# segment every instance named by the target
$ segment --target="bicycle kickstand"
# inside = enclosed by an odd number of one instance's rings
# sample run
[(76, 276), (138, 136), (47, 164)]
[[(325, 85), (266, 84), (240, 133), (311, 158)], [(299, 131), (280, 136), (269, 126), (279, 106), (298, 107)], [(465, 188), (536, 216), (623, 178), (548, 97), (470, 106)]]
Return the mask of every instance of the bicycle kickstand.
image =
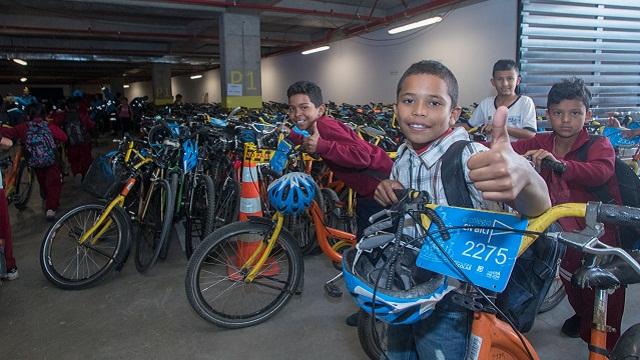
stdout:
[(341, 279), (343, 275), (342, 271), (340, 273), (325, 283), (324, 288), (328, 296), (332, 297), (337, 298), (341, 297), (343, 293), (335, 284), (335, 282)]

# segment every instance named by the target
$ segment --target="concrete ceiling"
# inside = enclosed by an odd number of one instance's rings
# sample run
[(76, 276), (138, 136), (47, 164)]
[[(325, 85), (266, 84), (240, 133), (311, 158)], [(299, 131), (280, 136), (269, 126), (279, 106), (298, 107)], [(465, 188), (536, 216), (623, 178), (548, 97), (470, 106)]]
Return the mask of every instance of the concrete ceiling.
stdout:
[[(125, 75), (130, 82), (150, 79), (150, 62), (172, 63), (172, 75), (190, 74), (219, 67), (218, 16), (224, 12), (242, 12), (259, 14), (261, 23), (261, 52), (263, 57), (300, 50), (328, 42), (363, 34), (393, 23), (407, 22), (412, 18), (460, 2), (453, 0), (336, 0), (326, 1), (304, 0), (246, 0), (224, 1), (202, 0), (166, 0), (162, 1), (140, 0), (16, 0), (0, 2), (0, 83), (16, 83), (20, 77), (27, 76), (30, 84), (100, 82)], [(29, 62), (28, 67), (12, 63), (11, 58), (20, 58)]]

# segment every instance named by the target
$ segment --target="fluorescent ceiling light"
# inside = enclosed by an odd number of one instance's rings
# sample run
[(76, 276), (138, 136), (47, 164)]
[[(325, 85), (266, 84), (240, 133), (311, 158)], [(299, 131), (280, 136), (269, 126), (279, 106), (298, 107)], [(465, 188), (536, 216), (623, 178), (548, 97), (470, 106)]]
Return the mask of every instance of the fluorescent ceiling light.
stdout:
[(443, 20), (441, 16), (437, 16), (435, 17), (434, 17), (423, 20), (405, 25), (391, 29), (387, 32), (390, 34), (395, 34), (406, 31), (426, 26), (437, 23)]
[(15, 58), (13, 59), (12, 59), (15, 63), (25, 66), (27, 65), (27, 62), (21, 59)]
[(200, 74), (198, 75), (194, 75), (190, 76), (190, 79), (197, 79), (202, 78), (202, 75)]
[(23, 77), (21, 78), (20, 79), (21, 82), (26, 82), (27, 80), (27, 78), (25, 77)]
[(308, 50), (302, 51), (301, 54), (305, 55), (314, 53), (327, 50), (331, 48), (328, 46), (322, 46), (320, 47)]
[(122, 86), (124, 87), (122, 88), (128, 88), (131, 86), (127, 84)]

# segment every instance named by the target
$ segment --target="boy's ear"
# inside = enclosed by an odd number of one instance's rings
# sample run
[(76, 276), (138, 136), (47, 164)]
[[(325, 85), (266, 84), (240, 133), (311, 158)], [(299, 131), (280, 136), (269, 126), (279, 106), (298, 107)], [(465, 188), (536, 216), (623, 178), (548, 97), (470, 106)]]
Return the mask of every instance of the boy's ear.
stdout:
[(449, 121), (450, 126), (453, 126), (457, 121), (461, 113), (461, 108), (460, 106), (456, 106), (452, 109)]
[(585, 121), (590, 121), (592, 118), (593, 113), (592, 113), (591, 109), (587, 109), (586, 113), (585, 114)]
[(519, 73), (516, 79), (516, 86), (518, 86), (520, 84), (521, 80), (521, 76)]
[(324, 115), (326, 110), (326, 107), (324, 103), (322, 103), (318, 108), (319, 111), (321, 115)]

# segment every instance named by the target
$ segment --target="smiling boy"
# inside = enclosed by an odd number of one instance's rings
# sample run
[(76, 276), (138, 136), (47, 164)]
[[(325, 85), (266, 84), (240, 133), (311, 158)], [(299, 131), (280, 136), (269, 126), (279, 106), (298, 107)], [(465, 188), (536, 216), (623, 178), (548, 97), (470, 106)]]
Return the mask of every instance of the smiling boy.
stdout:
[(530, 138), (535, 135), (537, 126), (535, 106), (533, 100), (529, 97), (517, 94), (516, 89), (520, 82), (520, 78), (515, 61), (508, 59), (497, 60), (493, 67), (492, 77), (490, 81), (493, 87), (496, 89), (497, 95), (485, 98), (480, 103), (474, 111), (469, 121), (469, 127), (483, 126), (482, 131), (487, 134), (491, 134), (492, 120), (498, 107), (503, 106), (508, 107), (507, 129), (512, 140), (525, 139)]
[[(396, 111), (400, 127), (407, 140), (400, 148), (391, 173), (391, 179), (380, 182), (374, 196), (383, 206), (398, 202), (393, 189), (410, 188), (429, 192), (434, 203), (446, 205), (447, 203), (441, 173), (442, 157), (449, 147), (459, 140), (468, 140), (468, 133), (462, 128), (452, 128), (462, 110), (458, 105), (458, 83), (452, 72), (444, 65), (435, 61), (421, 61), (410, 66), (398, 82)], [(492, 131), (493, 141), (490, 150), (478, 143), (469, 143), (462, 152), (462, 162), (466, 165), (464, 174), (474, 208), (498, 208), (496, 201), (506, 202), (524, 215), (536, 216), (551, 206), (545, 182), (522, 156), (515, 153), (511, 147), (505, 124), (507, 112), (505, 106), (496, 110)], [(388, 359), (465, 359), (473, 313), (451, 301), (452, 291), (438, 303), (430, 316), (411, 325), (390, 326), (388, 333)]]

